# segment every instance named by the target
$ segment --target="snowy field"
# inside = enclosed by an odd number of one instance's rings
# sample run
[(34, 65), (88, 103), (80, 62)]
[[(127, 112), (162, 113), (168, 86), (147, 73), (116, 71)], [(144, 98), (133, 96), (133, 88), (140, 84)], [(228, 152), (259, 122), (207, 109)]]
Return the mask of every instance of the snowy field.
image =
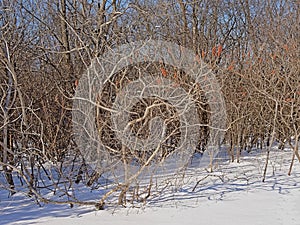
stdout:
[(177, 225), (188, 224), (223, 225), (227, 224), (234, 225), (300, 225), (300, 163), (295, 161), (294, 167), (291, 176), (287, 175), (292, 155), (291, 150), (277, 152), (271, 152), (266, 181), (262, 183), (262, 177), (265, 161), (265, 154), (260, 155), (252, 154), (243, 156), (240, 163), (230, 163), (226, 161), (221, 162), (212, 174), (196, 168), (188, 170), (185, 178), (176, 190), (166, 190), (159, 195), (155, 193), (145, 204), (130, 206), (126, 208), (107, 205), (105, 210), (97, 211), (91, 206), (75, 206), (71, 208), (67, 205), (53, 205), (49, 204), (38, 206), (34, 201), (24, 197), (20, 192), (11, 197), (5, 191), (0, 189), (0, 224), (68, 224), (72, 225), (79, 224), (112, 224), (116, 225), (139, 224), (172, 224)]

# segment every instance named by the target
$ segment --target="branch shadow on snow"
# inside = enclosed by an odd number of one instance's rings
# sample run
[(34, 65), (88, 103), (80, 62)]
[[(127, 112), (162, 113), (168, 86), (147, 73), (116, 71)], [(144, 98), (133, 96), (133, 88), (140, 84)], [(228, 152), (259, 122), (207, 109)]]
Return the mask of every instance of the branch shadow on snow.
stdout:
[[(261, 191), (274, 192), (280, 195), (286, 195), (295, 190), (300, 190), (300, 185), (297, 181), (300, 176), (300, 171), (295, 169), (291, 176), (287, 176), (289, 168), (290, 161), (287, 155), (291, 155), (291, 152), (287, 151), (284, 152), (272, 152), (268, 168), (265, 182), (262, 182), (262, 176), (265, 163), (265, 156), (260, 154), (257, 158), (247, 154), (242, 158), (241, 163), (229, 163), (228, 159), (225, 157), (219, 160), (219, 166), (214, 172), (210, 173), (206, 171), (199, 172), (199, 170), (187, 172), (186, 179), (190, 182), (180, 187), (173, 187), (175, 191), (156, 196), (149, 200), (148, 205), (160, 207), (168, 205), (170, 207), (178, 207), (179, 204), (188, 207), (195, 207), (203, 201), (207, 199), (213, 201), (232, 201), (240, 197), (239, 194), (246, 193), (253, 193)], [(295, 162), (297, 167), (299, 163)], [(237, 194), (233, 196), (231, 193)], [(187, 202), (191, 204), (186, 205)]]
[[(262, 176), (266, 157), (262, 156), (244, 155), (240, 163), (229, 163), (226, 158), (222, 158), (222, 160), (218, 161), (219, 165), (212, 173), (193, 167), (187, 170), (183, 180), (172, 180), (171, 185), (160, 193), (153, 193), (146, 203), (146, 206), (164, 208), (181, 206), (187, 208), (193, 208), (205, 201), (234, 201), (241, 198), (241, 194), (250, 193), (254, 193), (260, 191), (274, 192), (280, 195), (287, 195), (294, 190), (299, 190), (300, 186), (298, 182), (300, 175), (299, 165), (295, 163), (295, 168), (291, 176), (287, 176), (290, 161), (286, 154), (290, 155), (290, 152), (277, 153), (271, 154), (266, 180), (262, 183)], [(6, 191), (0, 189), (0, 224), (33, 224), (33, 220), (45, 221), (47, 218), (68, 217), (72, 218), (80, 217), (95, 210), (93, 206), (75, 206), (72, 208), (68, 205), (63, 205), (45, 204), (39, 207), (36, 202), (19, 193), (8, 198)], [(82, 190), (81, 195), (87, 200), (94, 200), (99, 198), (99, 193), (93, 193)], [(107, 211), (112, 211), (116, 208), (107, 207)], [(177, 181), (181, 181), (179, 186)]]

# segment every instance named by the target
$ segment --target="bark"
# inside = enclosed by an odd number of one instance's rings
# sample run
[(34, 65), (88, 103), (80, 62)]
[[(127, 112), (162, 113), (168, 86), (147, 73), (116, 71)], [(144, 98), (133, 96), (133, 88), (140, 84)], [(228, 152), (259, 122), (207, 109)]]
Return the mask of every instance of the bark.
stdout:
[[(4, 164), (3, 169), (5, 173), (5, 177), (7, 182), (9, 185), (9, 187), (11, 195), (15, 194), (14, 187), (15, 187), (12, 175), (12, 171), (10, 167), (8, 166), (9, 162), (9, 121), (9, 110), (11, 103), (12, 98), (11, 93), (12, 95), (13, 81), (13, 77), (9, 70), (7, 69), (6, 68), (6, 73), (8, 80), (8, 88), (6, 93), (7, 93), (4, 105), (4, 118), (3, 139), (3, 162)], [(8, 58), (8, 53), (6, 50), (6, 58)]]
[(61, 40), (63, 44), (63, 49), (64, 53), (63, 54), (64, 58), (64, 62), (66, 66), (69, 73), (70, 79), (71, 81), (75, 81), (75, 79), (73, 76), (73, 69), (71, 55), (70, 48), (69, 35), (68, 30), (67, 15), (66, 4), (66, 0), (60, 0), (60, 11), (61, 15), (60, 22), (61, 36)]

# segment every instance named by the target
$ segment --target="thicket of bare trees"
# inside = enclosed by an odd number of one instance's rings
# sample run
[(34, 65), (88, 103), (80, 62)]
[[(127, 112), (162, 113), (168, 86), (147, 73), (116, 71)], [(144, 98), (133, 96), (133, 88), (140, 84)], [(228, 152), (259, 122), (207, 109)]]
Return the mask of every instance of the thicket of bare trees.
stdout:
[[(120, 193), (119, 204), (124, 204), (124, 196), (129, 188), (127, 184), (114, 183), (103, 196), (98, 197), (101, 201), (85, 202), (70, 193), (79, 182), (93, 187), (102, 174), (89, 168), (74, 141), (72, 129), (72, 100), (79, 80), (94, 58), (101, 56), (108, 50), (117, 46), (135, 41), (154, 39), (172, 42), (190, 49), (208, 64), (217, 77), (226, 103), (227, 121), (227, 129), (223, 144), (227, 149), (232, 161), (239, 161), (241, 152), (259, 148), (266, 150), (267, 155), (274, 144), (279, 143), (279, 151), (286, 147), (292, 147), (290, 174), (296, 157), (300, 162), (298, 149), (300, 137), (300, 32), (300, 2), (291, 0), (261, 1), (251, 0), (241, 1), (233, 0), (223, 1), (193, 0), (123, 1), (119, 0), (85, 1), (57, 0), (59, 1), (3, 0), (0, 4), (0, 162), (1, 169), (0, 187), (9, 190), (11, 194), (23, 190), (40, 201), (48, 202), (80, 204), (94, 204), (101, 208), (107, 197), (114, 192)], [(109, 105), (118, 90), (138, 74), (141, 69), (153, 74), (172, 74), (172, 79), (188, 90), (189, 75), (161, 62), (149, 64), (139, 64), (125, 70), (110, 80), (110, 86), (106, 86), (106, 92), (98, 101)], [(136, 114), (132, 121), (144, 116), (143, 112), (149, 105), (158, 104), (149, 114), (155, 116), (160, 115), (164, 120), (172, 118), (169, 122), (175, 129), (178, 118), (173, 108), (169, 108), (158, 99), (149, 99), (136, 106)], [(99, 128), (99, 135), (106, 138), (107, 146), (112, 151), (121, 152), (123, 148), (115, 138), (105, 111), (99, 110), (96, 121)], [(201, 91), (192, 89), (197, 92), (199, 107), (199, 117), (202, 123), (209, 123), (209, 110)], [(207, 142), (208, 131), (205, 126), (201, 128), (202, 138), (198, 150), (203, 151)], [(151, 194), (152, 182), (145, 190), (134, 189), (135, 197), (143, 193), (145, 198)], [(65, 200), (49, 199), (43, 194), (52, 192), (66, 196)], [(137, 135), (146, 136), (145, 131), (138, 133), (139, 127), (143, 125), (140, 121), (132, 127)], [(176, 142), (176, 131), (168, 136), (173, 138), (173, 146)], [(140, 155), (138, 159), (142, 162), (148, 161)], [(100, 184), (103, 188), (108, 184)]]

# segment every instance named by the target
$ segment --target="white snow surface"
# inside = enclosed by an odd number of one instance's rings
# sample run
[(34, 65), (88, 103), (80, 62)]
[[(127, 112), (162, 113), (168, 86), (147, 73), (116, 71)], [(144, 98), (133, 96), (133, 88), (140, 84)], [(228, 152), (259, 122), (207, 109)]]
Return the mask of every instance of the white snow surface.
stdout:
[[(78, 224), (111, 224), (115, 225), (140, 224), (162, 225), (166, 224), (179, 225), (185, 224), (228, 225), (300, 225), (300, 163), (295, 160), (292, 174), (287, 176), (292, 156), (292, 150), (285, 151), (272, 151), (267, 174), (266, 181), (262, 183), (262, 177), (265, 161), (265, 154), (251, 154), (243, 156), (240, 163), (226, 161), (220, 162), (214, 172), (210, 173), (202, 169), (192, 168), (186, 172), (186, 177), (180, 185), (174, 186), (173, 190), (166, 190), (159, 195), (155, 194), (144, 204), (129, 205), (125, 208), (120, 206), (108, 205), (104, 210), (96, 211), (93, 206), (75, 206), (71, 209), (69, 205), (60, 205), (46, 204), (39, 206), (32, 200), (19, 193), (8, 198), (8, 192), (0, 189), (0, 224), (46, 224), (50, 225), (59, 224), (73, 225)], [(199, 180), (200, 181), (194, 190), (193, 189)]]

